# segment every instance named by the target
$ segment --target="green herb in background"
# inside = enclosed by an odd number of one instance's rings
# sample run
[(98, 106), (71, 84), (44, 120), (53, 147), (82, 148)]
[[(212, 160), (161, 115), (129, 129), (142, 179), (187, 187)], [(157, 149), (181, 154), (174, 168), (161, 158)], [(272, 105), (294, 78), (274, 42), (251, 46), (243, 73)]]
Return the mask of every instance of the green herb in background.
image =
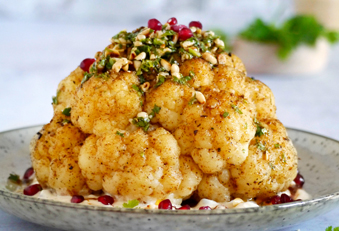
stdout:
[(339, 32), (335, 31), (330, 31), (325, 28), (319, 23), (315, 17), (307, 15), (299, 15), (285, 21), (279, 28), (273, 24), (269, 24), (258, 18), (239, 34), (241, 38), (251, 41), (256, 41), (256, 42), (277, 44), (279, 47), (278, 53), (278, 57), (283, 60), (287, 59), (291, 54), (291, 52), (299, 46), (299, 45), (304, 44), (311, 46), (315, 46), (316, 42), (318, 38), (323, 37), (327, 39), (331, 44), (335, 43), (339, 41)]
[(330, 226), (326, 228), (325, 231), (339, 231), (339, 227), (336, 227), (332, 229), (332, 226)]

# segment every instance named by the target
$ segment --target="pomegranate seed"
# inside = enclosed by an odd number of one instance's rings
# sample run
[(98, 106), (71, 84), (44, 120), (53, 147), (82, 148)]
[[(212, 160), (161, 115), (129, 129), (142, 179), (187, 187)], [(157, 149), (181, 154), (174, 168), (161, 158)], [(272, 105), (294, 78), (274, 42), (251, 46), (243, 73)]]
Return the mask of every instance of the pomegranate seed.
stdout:
[(161, 201), (158, 206), (158, 209), (171, 210), (172, 210), (172, 204), (170, 200), (168, 199)]
[(172, 25), (171, 27), (171, 31), (172, 30), (178, 33), (180, 30), (184, 28), (189, 28), (187, 26), (183, 25)]
[(27, 169), (24, 174), (23, 178), (24, 180), (28, 180), (34, 173), (34, 169), (31, 167)]
[(184, 205), (181, 207), (176, 210), (190, 210), (190, 206), (186, 204), (187, 205)]
[(88, 72), (89, 72), (89, 69), (91, 65), (95, 62), (95, 59), (94, 59), (86, 58), (88, 59), (84, 59), (80, 64), (80, 67), (83, 71)]
[(105, 205), (112, 205), (114, 202), (114, 200), (111, 196), (107, 195), (102, 195), (104, 196), (100, 196), (98, 199), (98, 201)]
[(202, 25), (201, 22), (197, 21), (192, 21), (189, 23), (189, 27), (196, 27), (202, 29)]
[(162, 25), (157, 19), (153, 18), (154, 19), (150, 19), (148, 22), (148, 26), (149, 28), (154, 30), (155, 31), (160, 30), (162, 29)]
[(76, 195), (71, 198), (71, 203), (80, 203), (84, 201), (84, 197), (80, 195)]
[(167, 23), (170, 25), (176, 25), (177, 23), (177, 19), (175, 17), (171, 17), (173, 18), (168, 19)]
[(31, 196), (35, 195), (37, 193), (42, 190), (42, 188), (40, 184), (33, 184), (35, 185), (31, 185), (25, 188), (24, 191), (24, 195)]
[(281, 203), (280, 198), (281, 200), (280, 196), (276, 195), (272, 197), (271, 196), (270, 202), (274, 205), (276, 204), (280, 204)]
[(184, 28), (180, 30), (179, 33), (179, 39), (183, 41), (184, 41), (192, 37), (193, 35), (192, 31), (188, 28)]
[(200, 210), (213, 210), (208, 206), (203, 206), (198, 209)]
[(282, 194), (280, 199), (281, 203), (284, 203), (293, 202), (293, 199), (289, 196), (286, 194)]
[(304, 177), (300, 174), (298, 173), (295, 179), (294, 180), (295, 184), (296, 182), (296, 187), (298, 188), (302, 188), (305, 182)]

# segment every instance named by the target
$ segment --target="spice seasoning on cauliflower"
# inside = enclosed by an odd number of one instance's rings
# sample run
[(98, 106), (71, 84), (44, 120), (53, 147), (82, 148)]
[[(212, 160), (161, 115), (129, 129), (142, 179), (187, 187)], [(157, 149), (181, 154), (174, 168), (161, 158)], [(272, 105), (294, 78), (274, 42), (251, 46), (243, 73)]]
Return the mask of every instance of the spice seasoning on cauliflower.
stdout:
[[(171, 202), (167, 198), (179, 202), (188, 198), (208, 199), (225, 203), (237, 197), (245, 201), (252, 198), (267, 198), (287, 189), (297, 173), (297, 153), (288, 137), (284, 126), (277, 120), (275, 103), (273, 94), (269, 88), (258, 80), (247, 77), (244, 65), (236, 55), (224, 52), (224, 43), (211, 31), (203, 31), (201, 23), (195, 21), (190, 24), (190, 28), (178, 24), (176, 18), (172, 18), (163, 25), (155, 19), (150, 20), (147, 27), (141, 27), (132, 32), (123, 31), (112, 37), (111, 42), (104, 50), (96, 53), (94, 59), (85, 59), (76, 70), (59, 83), (56, 95), (53, 99), (54, 117), (32, 141), (31, 156), (37, 179), (43, 188), (52, 189), (60, 193), (75, 196), (101, 191), (114, 197), (114, 201), (122, 198), (128, 208), (146, 201), (159, 201), (159, 208), (172, 208)], [(128, 207), (129, 201), (139, 202)]]

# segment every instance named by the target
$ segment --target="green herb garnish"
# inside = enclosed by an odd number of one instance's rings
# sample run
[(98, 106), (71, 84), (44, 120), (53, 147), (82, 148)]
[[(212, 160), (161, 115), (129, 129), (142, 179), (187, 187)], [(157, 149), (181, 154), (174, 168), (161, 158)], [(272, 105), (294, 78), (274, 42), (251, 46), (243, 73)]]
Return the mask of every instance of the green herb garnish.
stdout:
[(194, 96), (189, 100), (188, 105), (192, 105), (197, 101), (196, 96), (196, 94), (194, 94)]
[(81, 86), (83, 84), (91, 78), (94, 74), (92, 74), (85, 72), (84, 75), (84, 77), (81, 82)]
[(278, 53), (278, 57), (283, 60), (288, 58), (294, 49), (296, 49), (299, 45), (304, 44), (311, 46), (315, 46), (317, 39), (321, 37), (325, 37), (331, 44), (335, 43), (339, 41), (339, 32), (333, 31), (328, 30), (321, 25), (314, 16), (304, 15), (298, 15), (287, 20), (279, 27), (273, 24), (265, 23), (262, 19), (257, 19), (249, 25), (247, 29), (243, 30), (239, 35), (244, 39), (264, 43), (269, 43), (278, 45), (279, 48)]
[(164, 76), (160, 75), (158, 79), (158, 81), (155, 86), (155, 88), (159, 87), (161, 85), (165, 82), (166, 78)]
[(159, 113), (161, 109), (161, 107), (160, 107), (155, 104), (153, 109), (152, 110), (152, 111), (149, 116), (149, 117), (151, 120), (154, 116), (155, 118), (155, 115)]
[(238, 106), (231, 104), (231, 107), (239, 114), (243, 114), (241, 110), (240, 110)]
[(264, 135), (268, 134), (268, 130), (264, 127), (263, 127), (259, 121), (258, 121), (255, 117), (254, 122), (257, 127), (256, 131), (255, 136), (262, 137), (260, 136)]
[(67, 115), (65, 116), (70, 116), (71, 108), (72, 107), (67, 107), (69, 108), (65, 108), (62, 112), (62, 114)]
[(326, 228), (325, 231), (339, 231), (339, 227), (332, 228), (334, 227), (330, 226)]
[(117, 130), (116, 135), (118, 135), (122, 137), (124, 137), (124, 134), (118, 131)]
[(19, 184), (21, 182), (20, 177), (19, 175), (15, 174), (10, 174), (9, 178), (8, 176), (8, 180), (9, 180), (14, 183)]
[(52, 103), (56, 105), (58, 104), (58, 98), (60, 94), (60, 90), (59, 92), (58, 90), (56, 96), (53, 96), (52, 99)]
[(123, 203), (123, 207), (126, 208), (133, 208), (139, 205), (139, 201), (137, 200), (129, 200), (128, 203)]
[(225, 118), (230, 115), (229, 114), (225, 109), (225, 111), (222, 116)]
[(274, 170), (275, 169), (275, 165), (274, 167), (273, 163), (270, 162), (268, 163), (271, 169)]
[(140, 97), (142, 96), (144, 92), (143, 91), (142, 89), (137, 86), (138, 85), (133, 84), (132, 87), (138, 94)]
[(260, 142), (261, 141), (256, 140), (256, 144), (258, 149), (262, 151), (266, 151), (266, 149), (265, 145)]
[(281, 148), (280, 144), (278, 143), (274, 145), (276, 149), (277, 148)]
[(181, 77), (180, 79), (176, 77), (173, 77), (173, 81), (177, 83), (182, 85), (186, 85), (188, 81), (190, 81), (195, 75), (196, 74), (192, 71), (190, 71), (189, 74), (189, 76)]

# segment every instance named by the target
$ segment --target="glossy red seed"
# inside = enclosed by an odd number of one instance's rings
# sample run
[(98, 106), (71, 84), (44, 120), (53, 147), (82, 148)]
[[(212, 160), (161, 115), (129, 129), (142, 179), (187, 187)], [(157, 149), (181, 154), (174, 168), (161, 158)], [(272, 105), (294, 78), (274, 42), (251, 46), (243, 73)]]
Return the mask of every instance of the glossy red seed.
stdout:
[(289, 196), (286, 194), (282, 194), (280, 199), (281, 203), (284, 203), (293, 202), (293, 199)]
[(208, 206), (203, 206), (198, 209), (200, 210), (213, 210)]
[(197, 21), (192, 21), (189, 23), (189, 27), (196, 27), (202, 29), (202, 25), (201, 22)]
[(71, 203), (80, 203), (84, 201), (84, 197), (80, 195), (76, 195), (71, 198)]
[(107, 195), (102, 195), (104, 196), (100, 196), (98, 199), (98, 201), (105, 205), (112, 205), (114, 202), (114, 200), (111, 196)]
[(31, 196), (35, 195), (37, 193), (42, 190), (42, 188), (40, 184), (35, 184), (31, 185), (25, 188), (23, 193), (25, 194), (23, 195)]
[(172, 210), (172, 204), (170, 200), (168, 199), (161, 201), (158, 206), (158, 209), (171, 210)]
[(24, 180), (28, 180), (34, 173), (34, 169), (31, 167), (27, 169), (24, 174), (23, 178)]
[(184, 205), (181, 207), (176, 210), (190, 210), (190, 206), (186, 204), (187, 205)]
[(179, 33), (179, 40), (184, 41), (192, 37), (193, 35), (192, 31), (188, 28), (184, 28), (180, 30)]
[(184, 28), (189, 28), (187, 26), (183, 25), (172, 25), (171, 27), (171, 31), (172, 30), (178, 33), (180, 30)]
[(88, 59), (84, 59), (80, 64), (80, 67), (83, 71), (88, 72), (89, 72), (89, 69), (91, 65), (95, 62), (95, 59), (94, 59), (86, 58)]
[(148, 22), (148, 27), (151, 29), (155, 30), (155, 31), (163, 29), (162, 28), (162, 24), (157, 19), (153, 18), (154, 19), (150, 19)]
[(171, 17), (173, 18), (168, 19), (167, 23), (170, 25), (176, 25), (177, 23), (177, 19), (175, 17)]
[(273, 205), (278, 204), (282, 203), (280, 201), (280, 198), (281, 200), (280, 196), (276, 195), (272, 197), (271, 197), (270, 201)]
[(300, 174), (298, 173), (295, 179), (294, 180), (295, 184), (296, 182), (296, 187), (298, 188), (302, 188), (305, 182), (304, 177)]

